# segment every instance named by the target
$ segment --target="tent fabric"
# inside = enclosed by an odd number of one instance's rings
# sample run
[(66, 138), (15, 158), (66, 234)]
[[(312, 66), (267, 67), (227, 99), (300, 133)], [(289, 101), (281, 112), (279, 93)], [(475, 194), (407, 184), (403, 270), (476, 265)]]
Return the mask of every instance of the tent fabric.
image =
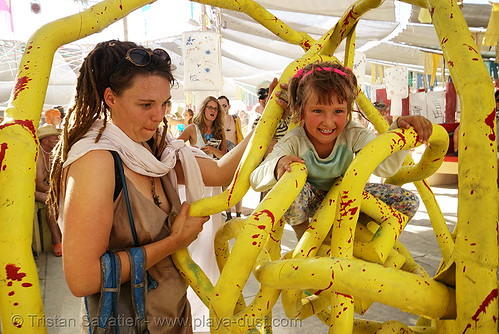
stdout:
[[(286, 66), (305, 52), (300, 47), (283, 41), (246, 14), (225, 9), (213, 9), (206, 5), (209, 19), (208, 29), (221, 33), (221, 58), (223, 81), (222, 94), (235, 97), (237, 89), (250, 95), (255, 94), (258, 84), (281, 74)], [(432, 24), (420, 23), (418, 19), (420, 8), (403, 2), (387, 0), (381, 6), (366, 13), (359, 22), (356, 32), (356, 50), (366, 55), (366, 75), (371, 75), (372, 64), (387, 66), (404, 65), (410, 71), (423, 73), (422, 52), (442, 54), (438, 37)], [(173, 99), (184, 100), (185, 96), (182, 89), (183, 69), (182, 44), (182, 32), (201, 29), (200, 16), (194, 13), (200, 12), (201, 5), (184, 0), (157, 0), (145, 9), (135, 11), (127, 17), (129, 39), (151, 47), (162, 47), (168, 50), (177, 69), (174, 73), (180, 84), (173, 92)], [(42, 10), (38, 15), (29, 10), (29, 0), (11, 1), (14, 32), (7, 29), (0, 29), (0, 107), (6, 104), (23, 50), (23, 45), (37, 28), (48, 22), (83, 10), (98, 1), (40, 0)], [(307, 33), (316, 40), (333, 27), (336, 23), (355, 2), (351, 0), (334, 1), (312, 0), (257, 0), (259, 4), (293, 29)], [(114, 38), (124, 40), (122, 19), (100, 32), (59, 48), (61, 55), (54, 63), (55, 67), (62, 60), (69, 64), (65, 69), (76, 74), (83, 58), (97, 42)], [(493, 6), (486, 0), (465, 0), (461, 9), (473, 35), (479, 40), (485, 33)], [(495, 60), (495, 48), (483, 46), (479, 49), (484, 60)], [(344, 41), (335, 54), (339, 59), (343, 58)]]

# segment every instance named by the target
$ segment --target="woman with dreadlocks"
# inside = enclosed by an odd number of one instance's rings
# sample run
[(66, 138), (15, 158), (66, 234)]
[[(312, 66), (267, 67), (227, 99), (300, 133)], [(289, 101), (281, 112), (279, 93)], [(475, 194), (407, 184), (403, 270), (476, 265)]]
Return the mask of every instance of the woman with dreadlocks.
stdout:
[[(77, 83), (75, 102), (64, 121), (63, 133), (57, 147), (51, 174), (51, 186), (49, 203), (63, 230), (63, 265), (67, 283), (74, 296), (85, 297), (88, 317), (84, 324), (90, 326), (93, 333), (99, 327), (127, 327), (127, 333), (192, 333), (189, 304), (186, 297), (187, 285), (173, 264), (170, 255), (176, 251), (187, 247), (199, 234), (209, 217), (193, 217), (188, 214), (189, 204), (179, 202), (177, 184), (185, 184), (188, 202), (201, 198), (204, 186), (229, 185), (247, 142), (217, 161), (210, 159), (198, 149), (189, 147), (166, 134), (165, 106), (171, 98), (170, 90), (174, 82), (170, 58), (163, 49), (150, 50), (131, 42), (113, 41), (99, 43), (84, 60)], [(106, 301), (115, 299), (114, 306)], [(110, 304), (111, 312), (105, 312)], [(121, 289), (116, 296), (116, 288)]]

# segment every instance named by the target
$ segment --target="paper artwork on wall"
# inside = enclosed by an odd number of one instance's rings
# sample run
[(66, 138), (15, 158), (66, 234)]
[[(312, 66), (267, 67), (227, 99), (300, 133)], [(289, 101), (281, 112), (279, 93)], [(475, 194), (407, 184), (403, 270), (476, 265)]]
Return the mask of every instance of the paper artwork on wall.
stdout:
[(362, 88), (364, 87), (365, 77), (366, 65), (367, 61), (365, 53), (357, 52), (354, 56), (354, 61), (352, 70), (357, 79), (358, 86)]
[(397, 97), (401, 99), (408, 97), (408, 71), (407, 67), (401, 66), (393, 66), (395, 67), (390, 67), (385, 70), (385, 79), (387, 95), (388, 100), (394, 98), (392, 97)]
[(219, 34), (213, 32), (199, 31), (183, 32), (183, 47), (184, 69), (184, 90), (201, 91), (207, 90), (212, 91), (221, 91), (222, 84), (222, 80), (220, 58), (220, 38)]
[(436, 123), (445, 123), (445, 91), (432, 91), (430, 92), (425, 92), (411, 93), (409, 97), (409, 111), (410, 115), (420, 115), (428, 118), (431, 122)]

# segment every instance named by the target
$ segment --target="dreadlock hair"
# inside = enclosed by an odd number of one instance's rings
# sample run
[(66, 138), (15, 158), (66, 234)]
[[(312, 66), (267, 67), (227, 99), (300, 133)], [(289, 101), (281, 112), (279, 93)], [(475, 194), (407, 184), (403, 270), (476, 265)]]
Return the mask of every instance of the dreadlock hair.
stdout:
[(337, 62), (316, 62), (307, 65), (294, 76), (290, 78), (289, 85), (289, 102), (292, 113), (292, 121), (298, 123), (302, 120), (304, 112), (303, 108), (309, 101), (313, 94), (319, 99), (318, 103), (331, 104), (336, 101), (333, 99), (339, 99), (341, 103), (346, 100), (347, 106), (348, 119), (350, 119), (353, 107), (353, 102), (358, 94), (356, 77), (350, 69)]
[(213, 124), (213, 138), (220, 140), (224, 139), (223, 138), (223, 132), (225, 131), (224, 126), (225, 115), (225, 111), (221, 104), (215, 96), (209, 96), (202, 102), (201, 106), (194, 116), (192, 122), (198, 126), (202, 134), (206, 132), (206, 128), (205, 111), (209, 102), (212, 101), (216, 103), (219, 110), (216, 118)]
[[(47, 202), (56, 218), (59, 213), (59, 201), (63, 184), (62, 175), (63, 165), (72, 146), (87, 133), (96, 120), (103, 119), (103, 125), (94, 142), (98, 142), (106, 126), (110, 111), (104, 100), (104, 93), (107, 87), (111, 88), (117, 96), (121, 94), (132, 85), (134, 78), (139, 75), (158, 75), (167, 79), (173, 87), (175, 81), (172, 74), (171, 62), (163, 60), (160, 56), (153, 54), (151, 49), (143, 48), (151, 53), (149, 63), (144, 66), (137, 66), (127, 60), (124, 61), (128, 49), (140, 47), (132, 42), (112, 40), (98, 43), (95, 47), (85, 58), (80, 69), (76, 87), (75, 104), (69, 110), (67, 115), (64, 119), (63, 130), (60, 140), (54, 150), (54, 158), (50, 176), (51, 185)], [(158, 157), (166, 145), (165, 137), (166, 131), (161, 134), (157, 131), (154, 137), (153, 153)], [(163, 121), (166, 127), (166, 117)]]

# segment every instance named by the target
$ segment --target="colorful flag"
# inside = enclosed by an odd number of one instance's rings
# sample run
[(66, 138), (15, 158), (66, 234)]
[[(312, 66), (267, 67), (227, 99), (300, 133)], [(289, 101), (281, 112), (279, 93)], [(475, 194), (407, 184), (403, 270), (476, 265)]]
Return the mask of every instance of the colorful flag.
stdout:
[(12, 15), (11, 4), (11, 0), (0, 0), (0, 22), (3, 22), (2, 26), (9, 27), (10, 31), (12, 32), (14, 31), (13, 24)]

